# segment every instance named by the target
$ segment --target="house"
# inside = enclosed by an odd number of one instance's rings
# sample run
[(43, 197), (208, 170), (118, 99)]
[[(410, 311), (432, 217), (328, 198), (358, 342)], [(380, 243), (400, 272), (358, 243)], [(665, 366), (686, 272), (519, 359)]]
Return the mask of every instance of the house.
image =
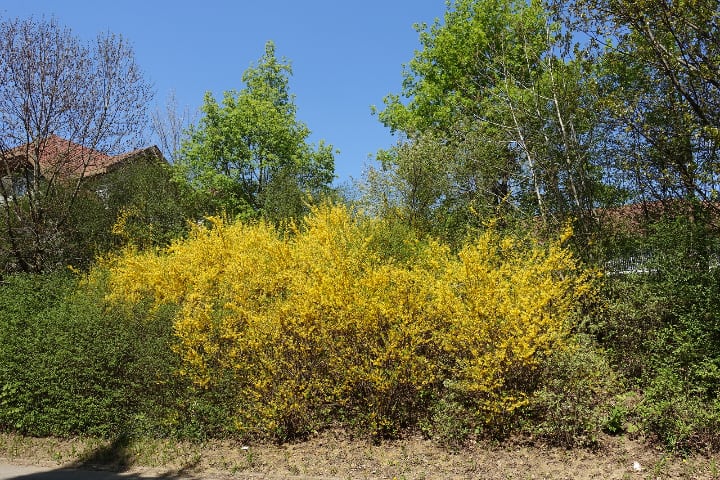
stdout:
[[(115, 155), (108, 155), (52, 134), (43, 140), (0, 151), (0, 271), (41, 271), (66, 265), (80, 267), (90, 265), (96, 256), (126, 243), (142, 246), (165, 245), (186, 232), (185, 185), (175, 181), (171, 167), (157, 147), (153, 146)], [(122, 219), (123, 229), (114, 228)]]
[(43, 141), (29, 143), (12, 149), (6, 152), (0, 152), (0, 204), (13, 198), (25, 195), (36, 174), (36, 167), (45, 181), (70, 181), (80, 179), (96, 179), (127, 165), (141, 161), (148, 162), (167, 163), (158, 147), (152, 146), (113, 156), (83, 146), (55, 135), (50, 135)]
[[(677, 242), (677, 253), (682, 247), (681, 242), (695, 242), (695, 253), (704, 251), (706, 259), (696, 258), (686, 265), (690, 268), (717, 268), (720, 264), (720, 252), (717, 245), (701, 245), (708, 238), (715, 237), (720, 228), (720, 203), (712, 201), (691, 201), (680, 199), (669, 199), (629, 204), (613, 208), (599, 209), (593, 212), (607, 239), (611, 239), (613, 248), (605, 252), (611, 257), (604, 262), (604, 271), (611, 275), (642, 274), (657, 273), (661, 252), (656, 250), (663, 240), (647, 241), (659, 232), (665, 232), (665, 242)], [(708, 236), (704, 238), (673, 238), (672, 235), (689, 235), (692, 230), (691, 225), (697, 226), (696, 234), (704, 231)], [(669, 252), (662, 252), (666, 257)]]

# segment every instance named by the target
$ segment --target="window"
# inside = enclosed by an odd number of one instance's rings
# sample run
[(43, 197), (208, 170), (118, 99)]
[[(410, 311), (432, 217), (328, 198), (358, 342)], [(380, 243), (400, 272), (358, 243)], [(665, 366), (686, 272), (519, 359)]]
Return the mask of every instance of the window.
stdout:
[(101, 200), (106, 209), (110, 208), (109, 207), (108, 200), (109, 202), (110, 194), (109, 189), (106, 185), (102, 185), (95, 190), (96, 193)]
[(4, 203), (8, 200), (10, 200), (15, 197), (19, 198), (27, 194), (31, 175), (26, 170), (8, 175), (3, 176), (0, 180), (2, 183), (2, 187), (0, 190), (0, 203)]

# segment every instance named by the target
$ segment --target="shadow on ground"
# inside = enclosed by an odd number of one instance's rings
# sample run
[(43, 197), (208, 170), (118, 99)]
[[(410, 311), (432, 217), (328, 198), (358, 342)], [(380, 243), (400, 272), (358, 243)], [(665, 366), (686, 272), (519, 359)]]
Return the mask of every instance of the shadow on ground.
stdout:
[(21, 473), (17, 476), (2, 476), (0, 478), (10, 480), (138, 480), (159, 479), (163, 478), (168, 479), (189, 479), (198, 477), (186, 476), (179, 476), (172, 474), (157, 476), (150, 476), (134, 474), (126, 474), (113, 472), (101, 471), (73, 470), (65, 468), (40, 472), (35, 472), (24, 474)]
[(74, 462), (59, 468), (45, 470), (34, 467), (7, 467), (8, 472), (3, 472), (0, 466), (0, 480), (132, 480), (149, 479), (188, 480), (200, 477), (194, 475), (199, 459), (194, 463), (188, 464), (179, 469), (163, 473), (147, 474), (140, 474), (128, 472), (132, 466), (132, 459), (133, 455), (129, 448), (132, 440), (127, 436), (121, 435), (108, 444), (99, 447), (89, 452)]

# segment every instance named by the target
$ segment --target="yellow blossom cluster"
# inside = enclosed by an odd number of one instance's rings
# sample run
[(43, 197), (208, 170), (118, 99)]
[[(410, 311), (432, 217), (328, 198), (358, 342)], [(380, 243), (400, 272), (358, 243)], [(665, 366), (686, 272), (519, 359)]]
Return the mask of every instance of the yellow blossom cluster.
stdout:
[(525, 403), (529, 386), (522, 382), (548, 352), (563, 345), (578, 298), (590, 292), (592, 281), (559, 242), (544, 244), (501, 236), (490, 229), (456, 254), (437, 242), (410, 238), (401, 239), (410, 256), (401, 260), (382, 249), (387, 231), (381, 220), (367, 218), (337, 205), (316, 208), (301, 225), (280, 230), (264, 223), (230, 223), (215, 218), (193, 231), (189, 237), (161, 251), (129, 251), (109, 262), (111, 301), (132, 305), (142, 301), (179, 306), (174, 327), (184, 372), (199, 386), (212, 389), (219, 379), (232, 378), (235, 423), (242, 432), (288, 437), (334, 422), (361, 423), (375, 432), (385, 433), (409, 424), (450, 389), (473, 405), (479, 417), (491, 420), (494, 415), (509, 413)]

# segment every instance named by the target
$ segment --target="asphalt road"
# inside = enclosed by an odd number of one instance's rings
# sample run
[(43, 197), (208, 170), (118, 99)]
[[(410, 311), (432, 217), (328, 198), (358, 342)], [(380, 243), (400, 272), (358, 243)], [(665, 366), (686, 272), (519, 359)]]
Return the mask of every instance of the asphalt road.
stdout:
[[(150, 472), (142, 473), (133, 472), (123, 473), (99, 470), (81, 470), (57, 467), (27, 466), (12, 465), (0, 462), (0, 480), (152, 480), (157, 479), (170, 480), (286, 480), (290, 477), (280, 475), (249, 473), (239, 473), (231, 475), (225, 475), (221, 473), (204, 473), (184, 472), (154, 473)], [(333, 477), (293, 476), (293, 480), (327, 480)]]
[[(0, 464), (0, 480), (114, 480), (138, 480), (142, 479), (146, 480), (150, 479), (183, 480), (197, 479), (202, 477), (190, 476), (161, 475), (157, 476), (132, 473), (120, 473), (104, 471), (98, 471), (80, 470), (46, 467), (19, 466), (15, 465)], [(203, 477), (210, 479), (211, 477)]]

